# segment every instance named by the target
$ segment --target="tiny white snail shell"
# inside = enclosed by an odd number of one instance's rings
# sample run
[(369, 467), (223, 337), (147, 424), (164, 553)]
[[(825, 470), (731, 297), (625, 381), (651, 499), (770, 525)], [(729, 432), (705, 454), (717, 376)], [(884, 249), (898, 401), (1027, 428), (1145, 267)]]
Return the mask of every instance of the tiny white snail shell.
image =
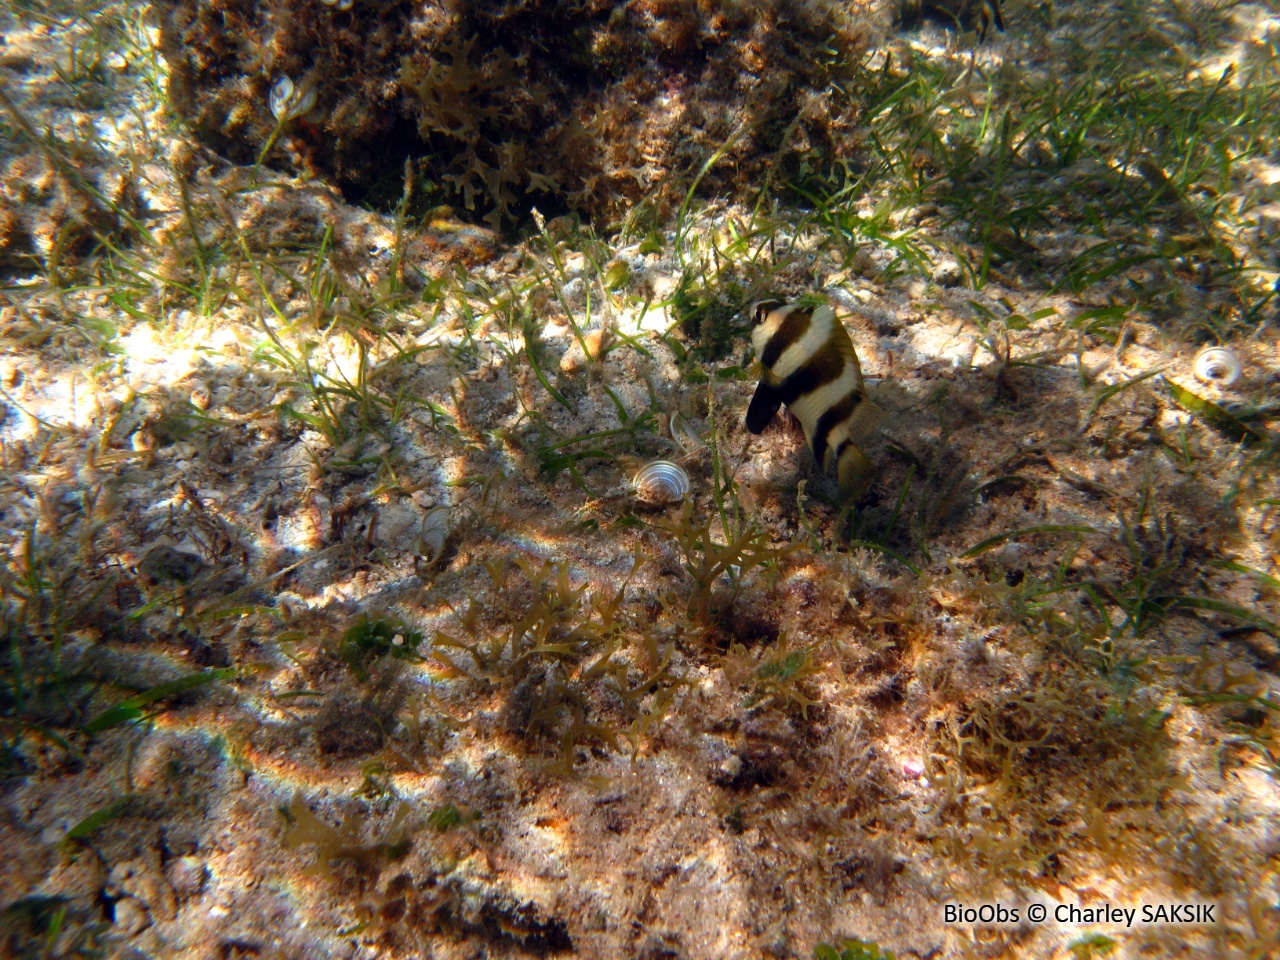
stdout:
[(278, 121), (292, 120), (309, 112), (316, 106), (317, 96), (315, 87), (310, 87), (300, 93), (290, 78), (286, 76), (281, 78), (272, 86), (269, 96), (269, 108)]
[(269, 96), (269, 105), (272, 113), (279, 119), (285, 112), (294, 93), (294, 85), (291, 79), (287, 77), (282, 77), (272, 86)]
[(631, 485), (638, 499), (646, 503), (657, 505), (672, 503), (684, 499), (690, 491), (690, 480), (686, 471), (677, 464), (662, 459), (645, 464), (632, 478)]
[(1229, 386), (1235, 383), (1241, 375), (1242, 364), (1235, 352), (1225, 346), (1206, 347), (1196, 356), (1194, 364), (1194, 376), (1203, 382)]
[(422, 520), (416, 546), (417, 553), (425, 559), (428, 565), (435, 563), (443, 553), (450, 529), (450, 509), (445, 506), (437, 506), (428, 511)]
[(352, 8), (354, 0), (336, 0), (336, 6), (338, 10), (343, 11), (349, 10)]

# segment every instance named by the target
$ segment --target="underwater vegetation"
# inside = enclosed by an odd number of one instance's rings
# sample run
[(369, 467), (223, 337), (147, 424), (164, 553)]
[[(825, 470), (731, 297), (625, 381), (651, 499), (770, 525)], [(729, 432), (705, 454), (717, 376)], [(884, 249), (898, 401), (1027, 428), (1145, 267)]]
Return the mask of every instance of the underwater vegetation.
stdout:
[(146, 231), (137, 218), (142, 214), (136, 184), (122, 158), (112, 157), (91, 134), (82, 132), (72, 140), (61, 142), (38, 131), (5, 90), (0, 86), (0, 122), (17, 134), (17, 143), (0, 157), (0, 271), (11, 273), (41, 264), (55, 276), (78, 263), (93, 249), (125, 241)]
[[(622, 607), (630, 577), (616, 590), (592, 591), (573, 585), (567, 565), (546, 562), (536, 565), (519, 556), (514, 561), (526, 585), (509, 584), (505, 564), (489, 562), (485, 568), (495, 592), (505, 600), (484, 612), (474, 598), (459, 623), (460, 631), (437, 631), (428, 659), (444, 667), (449, 675), (478, 681), (503, 691), (502, 717), (506, 730), (535, 748), (554, 752), (545, 769), (567, 775), (573, 772), (578, 745), (596, 743), (637, 753), (647, 732), (660, 720), (684, 682), (675, 634), (667, 637), (644, 630)], [(632, 576), (642, 563), (637, 557)]]
[(828, 944), (819, 944), (814, 950), (814, 960), (895, 960), (895, 956), (892, 952), (884, 951), (876, 944), (872, 942), (857, 940), (849, 940), (843, 942), (839, 947)]
[[(386, 183), (387, 158), (413, 158), (434, 195), (505, 227), (535, 204), (616, 221), (640, 202), (669, 209), (705, 158), (733, 137), (734, 147), (704, 187), (739, 194), (763, 179), (770, 166), (837, 161), (847, 150), (841, 133), (852, 129), (852, 108), (832, 99), (822, 58), (853, 53), (866, 43), (867, 21), (828, 3), (647, 0), (638, 3), (509, 1), (448, 6), (402, 0), (318, 11), (296, 0), (158, 0), (163, 49), (170, 66), (170, 104), (206, 142), (233, 160), (250, 162), (266, 150), (269, 162), (288, 164), (291, 151), (308, 169), (377, 204), (394, 199), (399, 182)], [(285, 84), (302, 92), (282, 111)]]
[(339, 655), (351, 668), (359, 680), (369, 680), (365, 664), (370, 659), (388, 655), (401, 659), (419, 659), (418, 648), (424, 639), (422, 633), (381, 620), (370, 620), (367, 614), (361, 616), (358, 622), (347, 631), (339, 647)]
[[(886, 38), (895, 3), (312, 0), (20, 1), (0, 9), (1, 226), (0, 380), (0, 955), (257, 957), (761, 957), (1271, 956), (1276, 941), (1280, 488), (1277, 484), (1274, 157), (1280, 85), (1274, 17), (1255, 4), (1041, 3), (996, 9), (991, 3), (919, 3), (938, 14)], [(837, 311), (885, 417), (865, 446), (875, 466), (867, 491), (842, 499), (805, 417), (749, 418), (758, 369), (746, 306), (763, 296)], [(937, 908), (949, 898), (1092, 898), (1214, 898), (1226, 919), (1215, 928), (1089, 931), (947, 928)]]

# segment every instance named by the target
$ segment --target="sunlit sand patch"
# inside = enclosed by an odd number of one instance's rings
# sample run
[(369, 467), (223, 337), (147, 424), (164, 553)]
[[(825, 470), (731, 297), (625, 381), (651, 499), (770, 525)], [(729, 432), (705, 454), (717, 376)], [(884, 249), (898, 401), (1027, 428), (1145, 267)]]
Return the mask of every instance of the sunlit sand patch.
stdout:
[(69, 370), (51, 375), (34, 372), (24, 379), (20, 387), (9, 392), (12, 399), (9, 414), (0, 427), (0, 433), (13, 441), (30, 440), (40, 431), (43, 425), (81, 429), (88, 429), (100, 414), (101, 407), (97, 389), (78, 370)]
[(970, 365), (978, 352), (974, 337), (966, 325), (958, 324), (953, 329), (930, 327), (926, 329), (912, 328), (909, 341), (910, 353), (900, 359), (910, 368), (929, 361), (942, 361), (956, 367)]

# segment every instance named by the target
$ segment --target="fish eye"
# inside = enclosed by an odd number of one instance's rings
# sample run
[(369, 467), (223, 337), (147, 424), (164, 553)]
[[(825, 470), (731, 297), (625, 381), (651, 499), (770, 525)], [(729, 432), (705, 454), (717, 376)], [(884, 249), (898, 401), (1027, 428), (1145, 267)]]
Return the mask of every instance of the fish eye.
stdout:
[(753, 308), (752, 323), (753, 327), (758, 326), (776, 309), (781, 306), (780, 302), (773, 300), (764, 300), (756, 303)]

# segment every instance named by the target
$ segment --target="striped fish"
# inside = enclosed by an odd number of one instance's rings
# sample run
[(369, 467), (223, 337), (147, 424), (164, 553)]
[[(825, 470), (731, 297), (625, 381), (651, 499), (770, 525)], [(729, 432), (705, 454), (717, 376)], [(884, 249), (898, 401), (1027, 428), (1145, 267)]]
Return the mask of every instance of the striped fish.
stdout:
[(752, 305), (752, 341), (760, 367), (761, 379), (746, 416), (746, 425), (753, 434), (762, 433), (784, 403), (801, 423), (812, 455), (823, 470), (836, 470), (841, 498), (852, 499), (872, 465), (855, 442), (874, 417), (878, 409), (866, 398), (861, 371), (851, 339), (829, 305), (812, 309), (768, 299)]
[(994, 24), (1000, 32), (1004, 32), (1005, 28), (999, 0), (980, 0), (977, 12), (978, 32), (980, 40), (985, 41), (990, 26)]
[(900, 15), (904, 22), (912, 22), (924, 14), (955, 26), (959, 29), (971, 28), (977, 31), (980, 41), (984, 41), (992, 24), (1003, 33), (1005, 28), (999, 0), (901, 0)]

